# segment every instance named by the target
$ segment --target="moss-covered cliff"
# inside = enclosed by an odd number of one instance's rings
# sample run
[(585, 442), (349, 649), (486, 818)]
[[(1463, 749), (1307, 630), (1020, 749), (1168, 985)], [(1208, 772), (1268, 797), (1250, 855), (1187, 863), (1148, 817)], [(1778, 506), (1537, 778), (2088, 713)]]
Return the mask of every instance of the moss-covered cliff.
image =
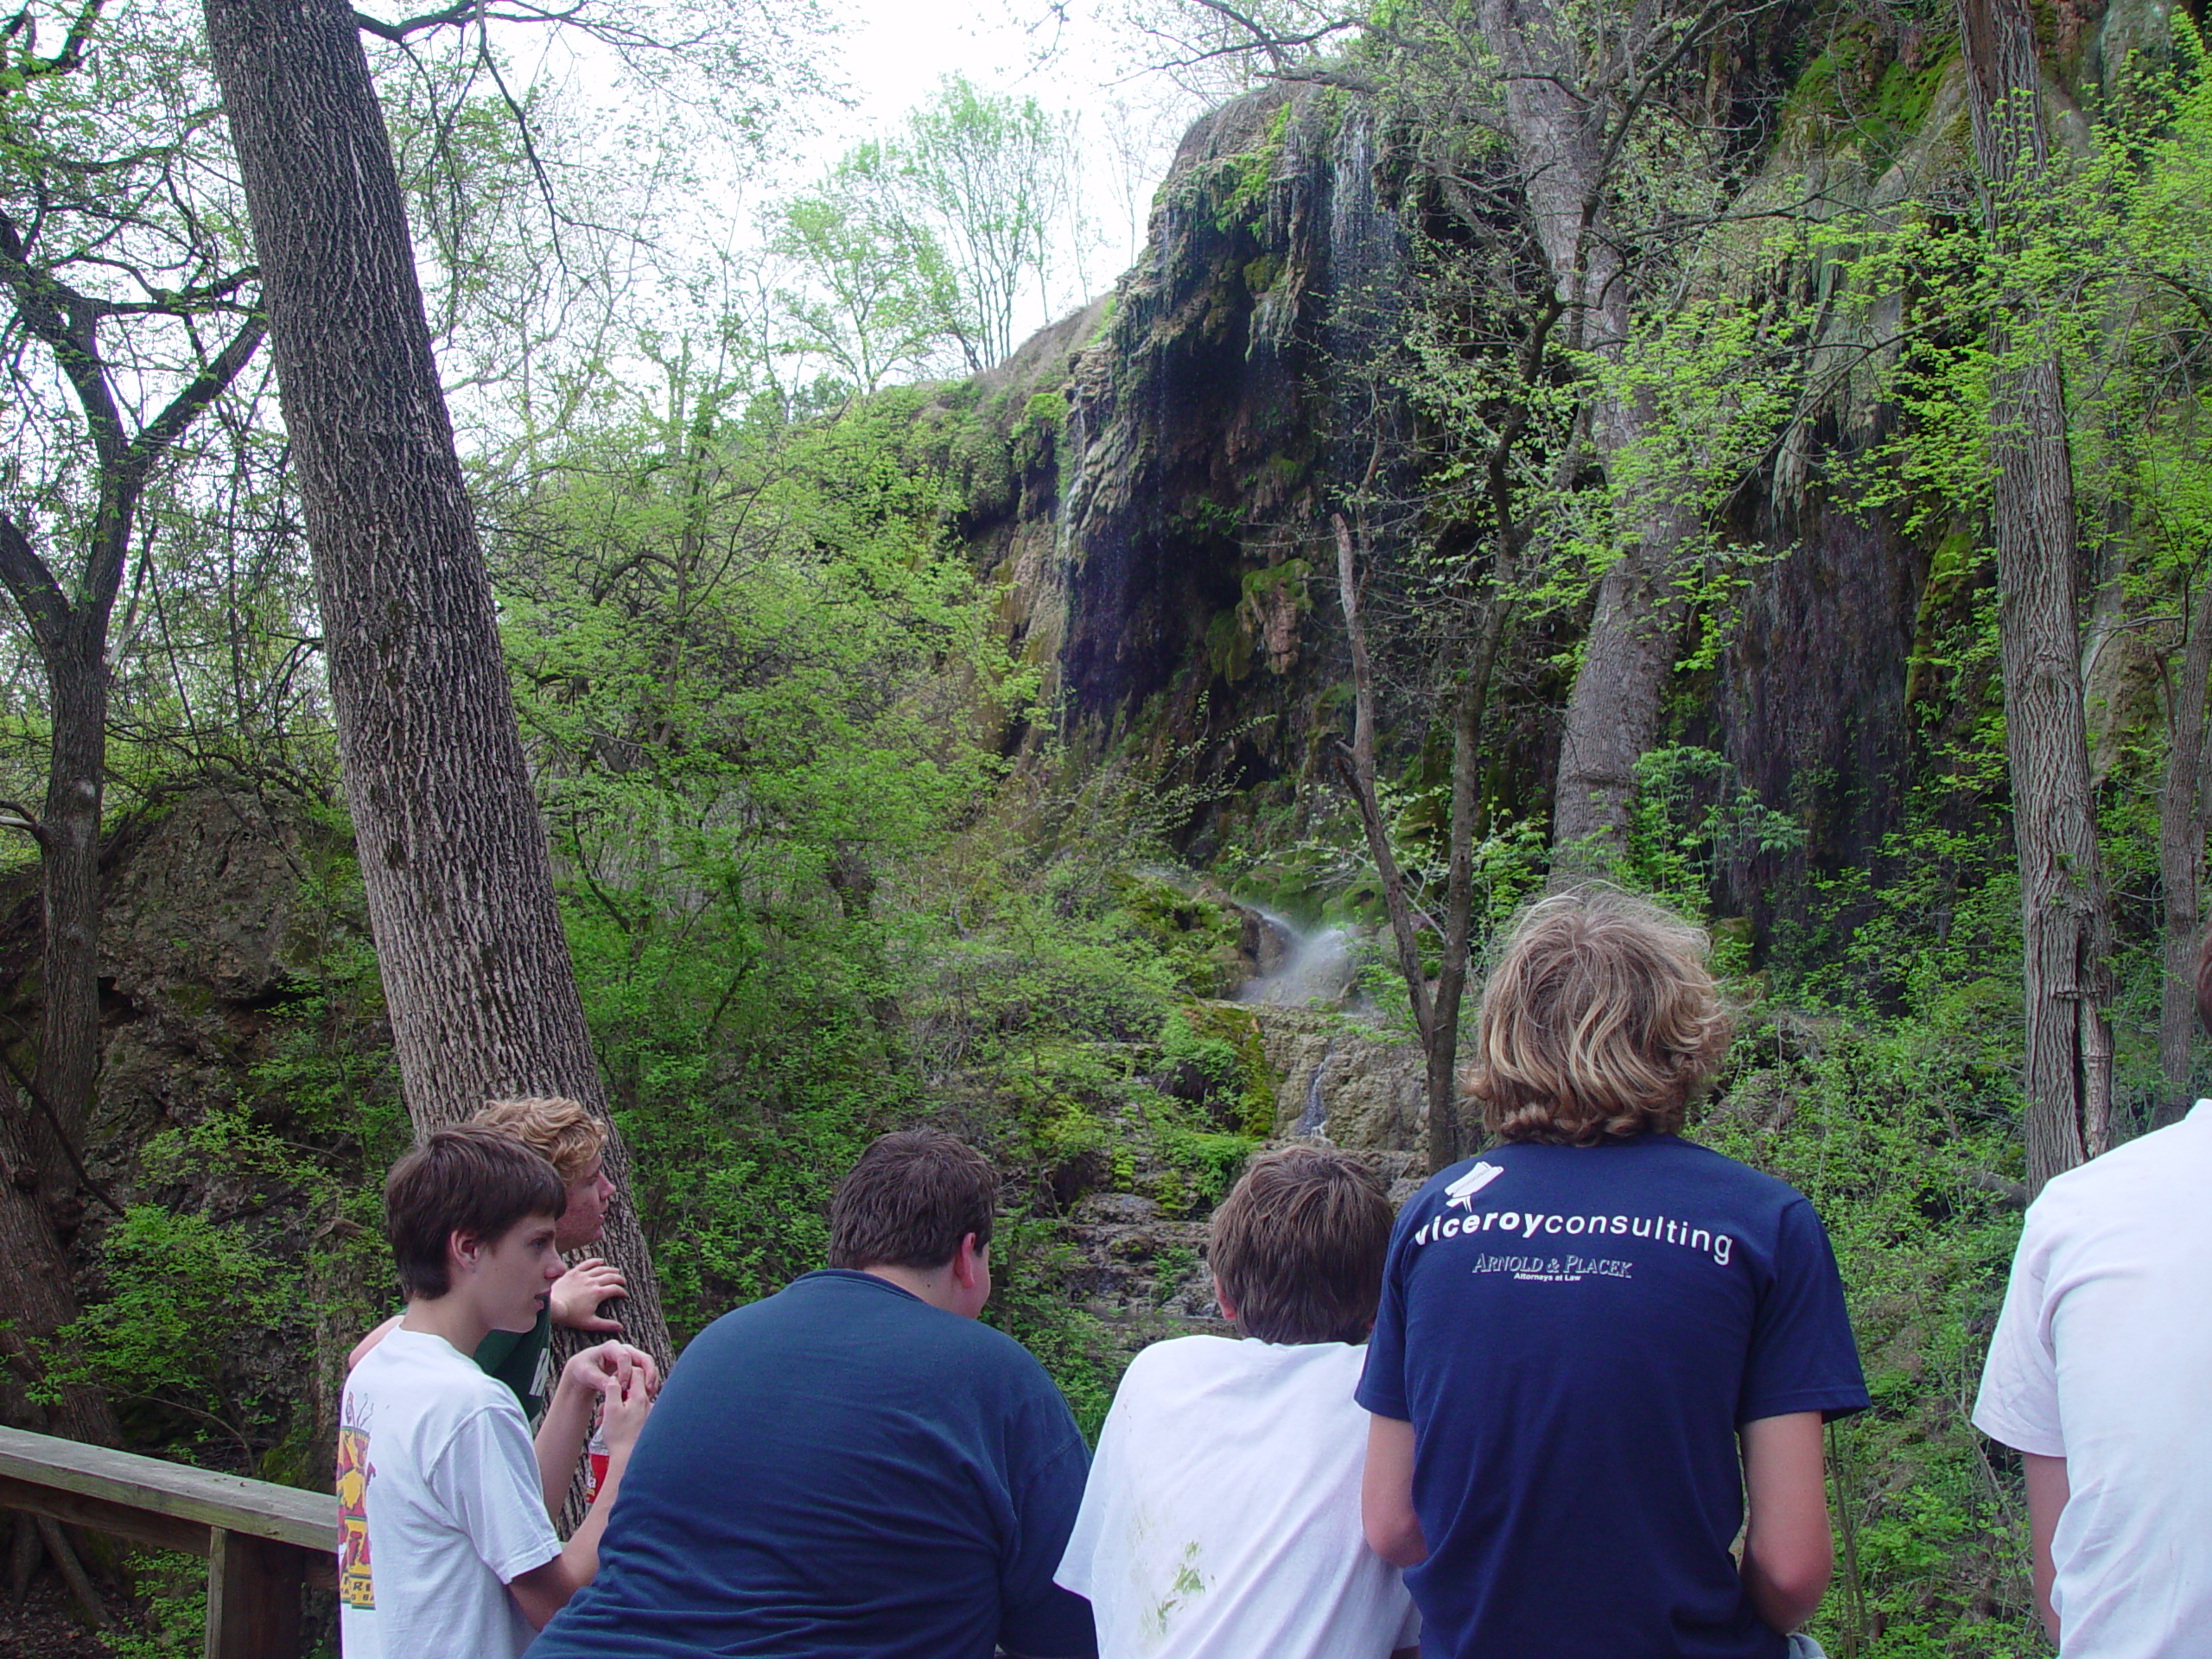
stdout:
[[(1298, 831), (1332, 785), (1331, 751), (1347, 720), (1349, 663), (1335, 584), (1328, 514), (1368, 481), (1370, 399), (1395, 395), (1376, 365), (1398, 343), (1405, 303), (1424, 279), (1408, 232), (1431, 213), (1384, 109), (1357, 92), (1307, 85), (1264, 89), (1218, 108), (1193, 126), (1156, 201), (1147, 252), (1108, 298), (1039, 335), (1000, 370), (946, 392), (931, 412), (969, 503), (958, 530), (997, 588), (1003, 626), (1046, 674), (1064, 728), (1085, 742), (1137, 750), (1216, 794), (1185, 831), (1201, 860), (1259, 817)], [(1972, 525), (1934, 524), (1907, 534), (1901, 509), (1864, 505), (1853, 465), (1894, 434), (1898, 413), (1877, 391), (1880, 324), (1828, 304), (1838, 262), (1816, 251), (1776, 285), (1819, 315), (1812, 347), (1828, 372), (1722, 512), (1740, 582), (1694, 625), (1669, 698), (1665, 740), (1717, 753), (1738, 786), (1802, 829), (1797, 845), (1730, 849), (1715, 872), (1719, 902), (1759, 927), (1798, 911), (1810, 880), (1865, 868), (1905, 821), (1913, 781), (1992, 696), (1985, 665), (1953, 660), (1945, 639), (1987, 590), (1992, 572)], [(1774, 14), (1773, 37), (1714, 67), (1715, 75), (1781, 77), (1788, 91), (1763, 107), (1745, 201), (1815, 217), (1887, 207), (1909, 196), (1970, 204), (1960, 66), (1943, 18), (1811, 5)], [(1559, 607), (1510, 640), (1484, 730), (1491, 810), (1526, 819), (1548, 814), (1561, 706), (1587, 604)], [(2130, 3), (2059, 9), (2047, 97), (2063, 130), (2135, 42), (2164, 37), (2166, 7)], [(1412, 783), (1433, 778), (1444, 738), (1431, 725), (1433, 664), (1404, 671), (1382, 688), (1386, 758)], [(1381, 543), (1370, 582), (1403, 612), (1422, 602), (1411, 544)], [(1422, 549), (1450, 557), (1480, 541), (1482, 526), (1444, 515), (1419, 526)], [(2107, 704), (2146, 690), (2124, 639), (2101, 663)]]

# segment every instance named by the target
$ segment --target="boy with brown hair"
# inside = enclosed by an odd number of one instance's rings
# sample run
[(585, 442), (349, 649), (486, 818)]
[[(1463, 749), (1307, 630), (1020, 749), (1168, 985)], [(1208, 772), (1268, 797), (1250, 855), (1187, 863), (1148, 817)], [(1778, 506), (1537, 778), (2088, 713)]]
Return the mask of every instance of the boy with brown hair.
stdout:
[[(507, 1134), (550, 1163), (560, 1176), (567, 1198), (555, 1244), (563, 1256), (600, 1240), (614, 1187), (603, 1171), (606, 1127), (576, 1101), (556, 1096), (490, 1100), (472, 1116), (469, 1123)], [(599, 1257), (585, 1257), (568, 1265), (531, 1328), (524, 1332), (491, 1332), (474, 1357), (481, 1368), (512, 1389), (527, 1418), (535, 1421), (545, 1408), (551, 1382), (550, 1338), (554, 1324), (584, 1333), (619, 1335), (622, 1326), (597, 1311), (601, 1303), (627, 1296), (620, 1273)], [(349, 1370), (399, 1322), (397, 1315), (364, 1337), (348, 1356)], [(568, 1470), (548, 1471), (549, 1491), (556, 1480), (565, 1489)]]
[(597, 1542), (650, 1402), (651, 1371), (622, 1344), (607, 1343), (576, 1356), (564, 1369), (548, 1428), (558, 1427), (564, 1467), (573, 1467), (595, 1402), (609, 1451), (608, 1469), (591, 1511), (565, 1548), (556, 1535), (527, 1426), (513, 1394), (468, 1358), (489, 1332), (528, 1331), (564, 1267), (553, 1245), (566, 1194), (553, 1167), (512, 1136), (480, 1126), (437, 1132), (396, 1163), (385, 1181), (386, 1228), (408, 1306), (405, 1313), (350, 1373), (342, 1398), (338, 1454), (340, 1634), (345, 1659), (512, 1659), (595, 1570)]
[(1789, 1186), (1679, 1137), (1688, 1103), (1711, 1077), (1731, 1034), (1697, 930), (1653, 905), (1599, 887), (1547, 897), (1522, 912), (1484, 989), (1476, 1057), (1465, 1084), (1501, 1146), (1436, 1174), (1398, 1217), (1358, 1400), (1372, 1414), (1363, 1497), (1367, 1539), (1406, 1573), (1432, 1659), (1774, 1659), (1819, 1650), (1793, 1631), (1817, 1606), (1832, 1567), (1821, 1426), (1868, 1405), (1833, 1255), (1809, 1204)]
[(1220, 1307), (1243, 1339), (1197, 1335), (1159, 1343), (1140, 1353), (1125, 1374), (1104, 1426), (1058, 1582), (1091, 1600), (1102, 1659), (1375, 1659), (1411, 1652), (1420, 1625), (1399, 1573), (1363, 1544), (1357, 1507), (1367, 1419), (1352, 1397), (1378, 1296), (1392, 1214), (1376, 1177), (1349, 1155), (1326, 1146), (1294, 1145), (1259, 1154), (1212, 1217), (1209, 1256)]

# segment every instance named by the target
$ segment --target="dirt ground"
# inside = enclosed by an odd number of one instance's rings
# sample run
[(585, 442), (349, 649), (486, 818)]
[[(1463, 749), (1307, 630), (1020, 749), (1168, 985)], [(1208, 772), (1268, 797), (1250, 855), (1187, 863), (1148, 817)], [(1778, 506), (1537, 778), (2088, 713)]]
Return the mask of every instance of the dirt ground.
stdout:
[(111, 1649), (86, 1627), (64, 1586), (50, 1573), (41, 1573), (33, 1581), (22, 1605), (6, 1601), (3, 1584), (0, 1586), (0, 1659), (110, 1659)]

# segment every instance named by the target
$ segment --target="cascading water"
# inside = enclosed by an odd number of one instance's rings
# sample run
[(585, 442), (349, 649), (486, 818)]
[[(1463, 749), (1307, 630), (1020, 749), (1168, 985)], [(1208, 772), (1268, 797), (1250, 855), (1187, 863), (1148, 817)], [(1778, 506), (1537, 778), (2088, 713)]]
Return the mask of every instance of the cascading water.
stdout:
[(1305, 1103), (1294, 1132), (1301, 1136), (1319, 1135), (1325, 1127), (1327, 1117), (1323, 1077), (1329, 1062), (1336, 1050), (1332, 1042), (1325, 1049), (1321, 1058), (1314, 1066), (1309, 1079)]
[(1237, 993), (1238, 1001), (1279, 1007), (1302, 1007), (1313, 1001), (1340, 1001), (1349, 990), (1352, 976), (1351, 933), (1343, 927), (1332, 926), (1307, 935), (1287, 919), (1271, 912), (1260, 912), (1263, 922), (1276, 935), (1281, 946), (1280, 958), (1268, 970), (1246, 982)]

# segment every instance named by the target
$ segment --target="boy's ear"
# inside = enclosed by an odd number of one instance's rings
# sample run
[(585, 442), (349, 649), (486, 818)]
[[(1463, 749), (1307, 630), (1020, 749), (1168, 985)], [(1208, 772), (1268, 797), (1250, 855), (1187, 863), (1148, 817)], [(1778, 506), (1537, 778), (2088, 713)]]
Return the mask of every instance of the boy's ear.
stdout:
[(977, 1243), (976, 1233), (970, 1232), (963, 1236), (957, 1249), (951, 1263), (955, 1280), (963, 1287), (971, 1287), (976, 1281), (986, 1260), (988, 1245)]
[(1224, 1319), (1233, 1325), (1236, 1322), (1236, 1313), (1229, 1296), (1217, 1282), (1215, 1288), (1215, 1299)]
[(460, 1275), (474, 1273), (480, 1262), (483, 1253), (483, 1244), (480, 1236), (472, 1231), (458, 1229), (449, 1232), (447, 1240), (447, 1265), (450, 1274)]

